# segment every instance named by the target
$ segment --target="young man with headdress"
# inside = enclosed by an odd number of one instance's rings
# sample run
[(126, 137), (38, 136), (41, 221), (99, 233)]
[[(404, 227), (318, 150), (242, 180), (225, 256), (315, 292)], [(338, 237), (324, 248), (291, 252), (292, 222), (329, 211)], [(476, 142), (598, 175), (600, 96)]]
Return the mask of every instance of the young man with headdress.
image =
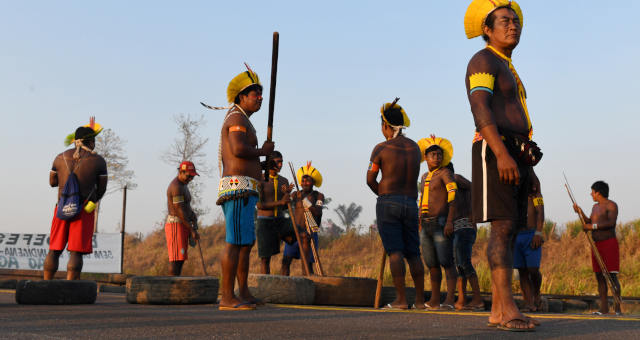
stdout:
[(539, 269), (541, 260), (543, 239), (544, 215), (544, 203), (540, 187), (540, 183), (536, 177), (532, 177), (529, 184), (529, 190), (527, 208), (527, 224), (517, 234), (514, 246), (514, 257), (513, 266), (519, 273), (521, 287), (525, 304), (522, 310), (524, 312), (535, 312), (540, 311), (542, 301), (540, 295), (540, 290), (542, 281), (542, 277)]
[(517, 229), (525, 224), (528, 192), (526, 185), (532, 166), (536, 164), (542, 155), (539, 149), (530, 139), (532, 134), (531, 123), (527, 109), (525, 89), (511, 61), (511, 54), (519, 42), (523, 20), (520, 8), (515, 1), (501, 0), (472, 0), (464, 17), (465, 34), (470, 39), (481, 35), (487, 43), (486, 47), (475, 54), (469, 62), (465, 79), (467, 92), (476, 127), (476, 132), (472, 149), (472, 197), (474, 223), (491, 222), (491, 230), (487, 252), (492, 278), (492, 308), (488, 325), (511, 331), (532, 331), (538, 322), (525, 316), (516, 307), (511, 289), (513, 256), (511, 245)]
[[(412, 140), (406, 137), (402, 132), (405, 127), (409, 127), (410, 121), (405, 111), (400, 105), (396, 104), (399, 98), (390, 103), (385, 103), (381, 108), (381, 130), (386, 141), (376, 145), (372, 152), (366, 178), (368, 186), (377, 195), (376, 214), (379, 234), (384, 247), (384, 251), (388, 254), (391, 272), (396, 290), (396, 299), (385, 307), (392, 309), (409, 309), (405, 293), (405, 267), (404, 260), (408, 263), (411, 275), (416, 289), (415, 308), (424, 310), (424, 268), (420, 258), (420, 247), (418, 219), (418, 207), (416, 202), (418, 194), (416, 186), (420, 169), (421, 155), (419, 146)], [(382, 175), (379, 183), (376, 178), (381, 170)]]
[[(452, 239), (454, 230), (453, 223), (456, 212), (455, 205), (455, 200), (457, 188), (453, 172), (447, 166), (450, 162), (453, 155), (453, 149), (451, 144), (447, 139), (431, 135), (431, 137), (421, 139), (418, 144), (428, 167), (428, 172), (423, 175), (420, 182), (421, 193), (420, 200), (420, 240), (423, 259), (430, 271), (431, 291), (431, 299), (425, 303), (425, 307), (430, 310), (437, 310), (442, 308), (452, 310), (454, 309), (456, 282), (456, 271), (454, 266), (453, 245)], [(444, 268), (447, 284), (447, 295), (445, 301), (440, 305), (440, 290), (442, 275), (440, 267)]]
[(59, 200), (70, 174), (74, 173), (77, 178), (79, 193), (79, 200), (82, 204), (78, 215), (70, 220), (61, 220), (57, 214), (57, 205), (54, 211), (50, 235), (49, 250), (44, 263), (44, 280), (53, 279), (58, 268), (59, 258), (66, 246), (70, 254), (67, 266), (67, 280), (78, 280), (83, 266), (83, 260), (82, 255), (92, 253), (92, 244), (95, 216), (93, 210), (106, 191), (108, 178), (107, 173), (107, 164), (103, 157), (95, 153), (95, 136), (102, 132), (102, 128), (92, 116), (89, 124), (77, 128), (75, 132), (66, 137), (65, 145), (74, 144), (75, 148), (64, 151), (55, 157), (49, 177), (51, 187), (59, 187), (58, 196)]
[(197, 216), (191, 207), (191, 195), (188, 188), (188, 184), (198, 175), (194, 164), (190, 161), (183, 161), (178, 168), (178, 175), (172, 180), (167, 189), (167, 202), (168, 214), (165, 226), (165, 233), (167, 244), (169, 260), (169, 275), (174, 276), (180, 276), (184, 261), (188, 259), (187, 249), (191, 240), (195, 241), (200, 239), (197, 231), (198, 225), (197, 220)]
[(290, 200), (290, 195), (293, 185), (290, 185), (287, 179), (279, 174), (283, 164), (283, 159), (282, 154), (278, 151), (273, 151), (267, 161), (268, 181), (263, 183), (262, 194), (257, 205), (258, 210), (256, 231), (258, 246), (258, 255), (261, 260), (261, 274), (270, 274), (270, 258), (280, 252), (280, 241), (283, 240), (289, 244), (295, 242), (295, 234), (286, 208)]
[[(581, 215), (586, 224), (583, 227), (585, 232), (591, 232), (597, 249), (612, 280), (614, 285), (614, 291), (611, 293), (620, 297), (621, 288), (617, 275), (619, 271), (620, 264), (619, 245), (616, 237), (615, 228), (617, 223), (618, 207), (616, 203), (609, 199), (609, 187), (607, 183), (603, 181), (596, 181), (591, 187), (591, 196), (595, 204), (593, 205), (591, 214), (588, 218), (578, 204), (574, 205), (574, 210)], [(601, 315), (608, 314), (607, 282), (592, 250), (591, 256), (592, 260), (592, 267), (598, 283), (598, 290), (600, 297), (600, 307), (599, 311), (594, 313)], [(614, 308), (617, 315), (621, 315), (621, 306), (614, 300)]]
[[(456, 310), (469, 310), (480, 311), (484, 310), (484, 302), (480, 293), (479, 283), (477, 275), (471, 261), (473, 246), (475, 242), (477, 234), (477, 228), (475, 223), (472, 223), (471, 196), (471, 182), (462, 175), (455, 173), (454, 167), (451, 161), (447, 166), (454, 174), (454, 178), (457, 185), (457, 190), (455, 196), (455, 213), (453, 221), (453, 242), (454, 261), (458, 275), (457, 279), (458, 299), (455, 305)], [(473, 296), (470, 302), (466, 303), (465, 297), (467, 283), (468, 281), (472, 289)]]
[[(323, 193), (313, 189), (314, 186), (319, 188), (322, 184), (323, 179), (320, 172), (308, 162), (305, 166), (300, 167), (296, 173), (297, 179), (301, 187), (301, 191), (292, 192), (291, 198), (294, 208), (294, 216), (302, 244), (302, 250), (307, 254), (306, 258), (308, 262), (307, 265), (310, 273), (314, 273), (312, 264), (315, 262), (311, 248), (310, 242), (314, 242), (315, 248), (319, 256), (318, 240), (318, 230), (321, 222), (325, 197)], [(293, 259), (300, 259), (300, 248), (297, 241), (292, 244), (285, 244), (285, 246), (282, 262), (281, 275), (290, 275), (290, 265)], [(308, 211), (314, 220), (307, 220), (304, 213)], [(308, 223), (311, 233), (310, 235), (306, 227)]]
[[(232, 78), (227, 89), (227, 99), (232, 105), (225, 117), (222, 127), (219, 158), (222, 165), (222, 177), (219, 183), (217, 204), (222, 206), (226, 223), (226, 244), (222, 256), (222, 296), (219, 307), (220, 310), (253, 310), (258, 300), (250, 294), (247, 283), (250, 253), (255, 241), (254, 215), (263, 176), (259, 157), (270, 155), (274, 148), (274, 142), (265, 141), (262, 148), (257, 148), (258, 141), (255, 129), (249, 118), (260, 109), (262, 101), (262, 86), (256, 73), (249, 69)], [(237, 278), (239, 287), (239, 296), (234, 295), (234, 285)]]

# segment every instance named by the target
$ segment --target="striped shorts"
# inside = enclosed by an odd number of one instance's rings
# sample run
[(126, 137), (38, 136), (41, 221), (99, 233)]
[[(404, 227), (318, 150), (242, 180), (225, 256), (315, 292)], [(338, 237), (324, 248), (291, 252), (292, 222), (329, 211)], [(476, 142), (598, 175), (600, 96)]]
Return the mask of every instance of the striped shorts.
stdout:
[(225, 216), (226, 232), (226, 242), (235, 245), (250, 245), (254, 243), (256, 238), (255, 233), (255, 217), (256, 205), (258, 201), (258, 195), (249, 195), (251, 196), (226, 201), (221, 205)]

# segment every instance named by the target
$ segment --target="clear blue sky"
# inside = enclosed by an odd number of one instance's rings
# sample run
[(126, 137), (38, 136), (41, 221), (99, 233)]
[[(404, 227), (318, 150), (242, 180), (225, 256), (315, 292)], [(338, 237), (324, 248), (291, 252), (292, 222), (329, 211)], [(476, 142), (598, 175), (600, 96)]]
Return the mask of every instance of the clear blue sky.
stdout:
[[(464, 87), (464, 75), (468, 59), (483, 46), (482, 39), (466, 40), (462, 20), (469, 1), (326, 1), (313, 3), (296, 1), (221, 1), (217, 2), (133, 1), (88, 2), (84, 1), (3, 1), (0, 6), (0, 153), (4, 160), (0, 172), (4, 189), (0, 199), (3, 232), (48, 232), (57, 191), (48, 186), (48, 172), (55, 155), (64, 150), (63, 138), (78, 126), (86, 123), (90, 115), (128, 141), (127, 153), (139, 187), (128, 195), (127, 231), (149, 233), (163, 217), (166, 187), (175, 174), (175, 167), (164, 164), (159, 157), (177, 135), (172, 117), (178, 113), (205, 114), (208, 124), (201, 130), (211, 139), (206, 150), (211, 165), (217, 165), (218, 139), (223, 113), (205, 110), (197, 102), (225, 105), (225, 90), (230, 79), (244, 69), (243, 62), (249, 63), (269, 88), (272, 31), (280, 31), (280, 57), (274, 135), (276, 146), (296, 167), (311, 159), (325, 177), (321, 191), (334, 200), (329, 207), (355, 202), (365, 207), (357, 223), (368, 225), (375, 219), (375, 198), (364, 182), (371, 149), (380, 142), (379, 105), (397, 96), (413, 122), (406, 135), (416, 140), (433, 133), (451, 139), (455, 149), (453, 160), (459, 173), (470, 177), (471, 140), (474, 128)], [(583, 208), (590, 210), (589, 185), (600, 178), (611, 185), (611, 198), (619, 203), (621, 221), (640, 218), (637, 175), (640, 171), (636, 148), (640, 143), (637, 97), (640, 93), (638, 2), (571, 1), (565, 2), (523, 0), (524, 26), (521, 41), (512, 58), (527, 90), (535, 137), (545, 154), (536, 169), (541, 179), (548, 218), (561, 223), (575, 219), (562, 184), (562, 171), (566, 171)], [(116, 231), (120, 216), (121, 194), (115, 193), (105, 197), (99, 227), (104, 232)], [(209, 223), (220, 216), (214, 204), (218, 177), (204, 178), (212, 213), (202, 219)], [(266, 136), (267, 97), (262, 110), (253, 117), (261, 142)], [(331, 209), (324, 218), (338, 219)]]

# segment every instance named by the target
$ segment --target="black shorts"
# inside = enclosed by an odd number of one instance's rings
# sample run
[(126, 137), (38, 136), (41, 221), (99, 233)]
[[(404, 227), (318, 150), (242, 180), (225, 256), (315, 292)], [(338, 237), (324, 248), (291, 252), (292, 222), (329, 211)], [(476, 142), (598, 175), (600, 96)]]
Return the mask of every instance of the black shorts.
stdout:
[(489, 222), (493, 220), (511, 220), (516, 222), (515, 226), (521, 226), (526, 225), (528, 185), (527, 187), (529, 169), (527, 166), (519, 164), (520, 180), (519, 185), (513, 185), (505, 184), (500, 181), (499, 173), (497, 169), (497, 159), (485, 140), (481, 140), (474, 143), (472, 147), (472, 207), (473, 223)]
[(294, 231), (289, 218), (275, 217), (263, 217), (259, 216), (257, 219), (256, 233), (258, 245), (258, 256), (261, 258), (268, 258), (280, 252), (280, 240), (290, 239), (292, 244), (296, 240)]

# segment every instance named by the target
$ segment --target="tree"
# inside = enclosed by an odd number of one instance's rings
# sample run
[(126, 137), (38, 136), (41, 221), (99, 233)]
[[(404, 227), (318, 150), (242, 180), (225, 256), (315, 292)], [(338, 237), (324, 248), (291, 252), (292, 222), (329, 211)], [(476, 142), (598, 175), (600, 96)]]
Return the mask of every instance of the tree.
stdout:
[(352, 202), (348, 207), (342, 204), (337, 207), (339, 208), (334, 209), (341, 221), (341, 222), (345, 227), (348, 232), (353, 226), (358, 217), (362, 210), (362, 206), (357, 205), (356, 203)]
[[(212, 171), (211, 166), (207, 163), (204, 148), (210, 138), (205, 138), (200, 135), (200, 128), (206, 126), (206, 121), (203, 115), (196, 117), (186, 114), (174, 115), (174, 120), (178, 129), (178, 135), (174, 141), (166, 151), (162, 154), (161, 159), (167, 164), (172, 166), (177, 169), (178, 165), (183, 161), (187, 160), (194, 163), (199, 174), (204, 177), (210, 177)], [(202, 195), (205, 188), (203, 180), (198, 176), (193, 179), (189, 185), (189, 190), (192, 196), (191, 205), (195, 213), (199, 216), (206, 215), (211, 209), (203, 204)]]
[(105, 160), (107, 164), (108, 178), (109, 183), (106, 195), (122, 189), (126, 185), (128, 189), (134, 189), (138, 186), (133, 180), (135, 176), (134, 171), (127, 168), (129, 161), (125, 151), (126, 141), (118, 136), (112, 129), (104, 129), (96, 138), (95, 149), (96, 153), (102, 156)]

